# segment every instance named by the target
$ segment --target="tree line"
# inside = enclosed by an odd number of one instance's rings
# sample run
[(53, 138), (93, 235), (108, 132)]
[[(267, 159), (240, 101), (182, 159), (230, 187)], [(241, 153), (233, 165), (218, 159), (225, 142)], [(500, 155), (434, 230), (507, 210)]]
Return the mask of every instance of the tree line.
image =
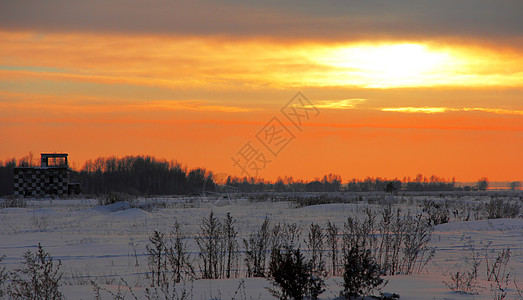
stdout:
[[(196, 194), (206, 191), (215, 191), (215, 186), (212, 172), (202, 168), (189, 169), (174, 161), (161, 160), (151, 156), (126, 156), (120, 158), (114, 156), (110, 157), (100, 157), (94, 160), (88, 160), (80, 170), (70, 170), (70, 182), (79, 183), (83, 194), (106, 194), (114, 192), (118, 192), (136, 195)], [(13, 195), (13, 186), (14, 168), (34, 166), (38, 165), (26, 156), (18, 160), (14, 158), (4, 161), (0, 161), (0, 195)]]
[[(455, 179), (449, 180), (434, 175), (428, 178), (419, 173), (413, 178), (405, 177), (401, 180), (397, 178), (389, 179), (378, 177), (368, 177), (364, 179), (352, 179), (343, 184), (341, 176), (336, 174), (328, 174), (310, 181), (296, 180), (292, 177), (280, 177), (273, 181), (255, 178), (229, 176), (222, 180), (217, 180), (212, 172), (203, 168), (188, 169), (176, 161), (169, 161), (149, 156), (130, 156), (120, 157), (110, 156), (86, 161), (82, 168), (78, 170), (71, 170), (70, 181), (79, 183), (83, 194), (103, 194), (118, 192), (138, 195), (199, 194), (206, 192), (223, 191), (225, 186), (244, 193), (255, 192), (324, 192), (347, 191), (384, 191), (393, 192), (401, 190), (412, 191), (426, 191), (485, 190), (488, 186), (488, 179), (484, 177), (480, 178), (477, 186), (461, 188), (456, 186)], [(13, 158), (0, 162), (0, 195), (13, 195), (13, 171), (15, 167), (26, 167), (39, 165), (31, 153), (17, 160)]]
[(283, 192), (323, 192), (346, 191), (360, 192), (369, 191), (388, 191), (392, 192), (401, 190), (414, 191), (446, 191), (461, 190), (461, 188), (457, 187), (454, 179), (448, 180), (434, 175), (428, 178), (419, 173), (415, 178), (406, 177), (401, 180), (397, 178), (393, 179), (389, 179), (377, 177), (368, 177), (364, 179), (358, 179), (354, 178), (343, 184), (341, 176), (336, 174), (329, 174), (319, 178), (309, 181), (299, 180), (295, 180), (291, 177), (279, 177), (275, 182), (271, 182), (254, 178), (228, 177), (225, 184), (236, 188), (242, 192), (266, 192), (270, 191)]
[(114, 157), (100, 157), (94, 160), (88, 160), (80, 171), (74, 171), (71, 175), (71, 181), (79, 182), (83, 193), (90, 194), (105, 194), (113, 192), (119, 192), (138, 195), (194, 194), (202, 193), (202, 191), (214, 191), (215, 187), (212, 172), (202, 168), (188, 169), (175, 161), (160, 160), (150, 156), (127, 156), (120, 158)]

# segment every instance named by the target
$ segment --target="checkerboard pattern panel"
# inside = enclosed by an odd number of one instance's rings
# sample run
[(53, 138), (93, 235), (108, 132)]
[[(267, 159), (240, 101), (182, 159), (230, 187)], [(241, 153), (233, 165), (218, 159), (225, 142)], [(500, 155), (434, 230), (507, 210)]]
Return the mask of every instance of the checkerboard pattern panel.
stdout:
[(14, 192), (15, 196), (24, 197), (48, 197), (52, 195), (56, 195), (60, 196), (68, 193), (68, 168), (16, 168), (14, 176)]

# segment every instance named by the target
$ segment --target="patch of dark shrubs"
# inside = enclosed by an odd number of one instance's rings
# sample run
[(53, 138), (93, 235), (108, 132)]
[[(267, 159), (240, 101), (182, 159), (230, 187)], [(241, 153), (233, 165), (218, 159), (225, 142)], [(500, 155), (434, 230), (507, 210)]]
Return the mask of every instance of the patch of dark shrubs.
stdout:
[(344, 203), (349, 202), (348, 200), (336, 195), (320, 194), (321, 195), (305, 196), (298, 195), (294, 196), (289, 196), (287, 200), (296, 203), (300, 207), (326, 204), (337, 203)]
[(165, 202), (151, 203), (152, 202), (141, 203), (138, 201), (136, 196), (130, 194), (117, 192), (112, 192), (108, 194), (99, 198), (98, 199), (98, 204), (102, 206), (110, 205), (116, 203), (121, 202), (125, 202), (129, 203), (129, 208), (138, 208), (148, 212), (152, 212), (158, 205), (166, 207)]
[(435, 226), (441, 224), (448, 223), (450, 219), (450, 215), (447, 203), (445, 202), (442, 203), (430, 201), (424, 201), (423, 206), (423, 212), (427, 214), (427, 217), (429, 224)]
[(134, 202), (135, 198), (132, 196), (128, 194), (117, 192), (112, 192), (108, 194), (99, 198), (98, 200), (98, 204), (101, 205), (108, 205), (113, 204), (119, 202), (127, 202), (131, 204)]
[(26, 208), (27, 206), (27, 202), (25, 199), (21, 198), (9, 197), (7, 197), (3, 199), (0, 199), (0, 208)]
[[(325, 273), (321, 274), (314, 271), (312, 260), (307, 260), (303, 255), (299, 249), (287, 248), (282, 250), (278, 249), (272, 249), (268, 277), (274, 287), (268, 290), (275, 296), (280, 299), (317, 299), (319, 295), (325, 291), (325, 286), (324, 279)], [(387, 282), (381, 278), (383, 274), (378, 263), (374, 259), (371, 255), (370, 250), (363, 250), (358, 247), (354, 247), (346, 252), (343, 265), (343, 282), (340, 297), (348, 299), (354, 299), (371, 295), (376, 290), (378, 290), (385, 286)], [(394, 297), (384, 297), (388, 299), (396, 299), (400, 297), (394, 294)]]
[(487, 219), (508, 218), (514, 218), (518, 216), (520, 212), (520, 205), (517, 201), (512, 204), (508, 201), (504, 201), (503, 199), (493, 198), (490, 202), (485, 205), (485, 209), (487, 213)]
[(0, 256), (0, 298), (4, 297), (5, 293), (5, 284), (8, 278), (8, 275), (6, 271), (5, 266), (1, 265), (2, 262), (5, 257), (6, 256)]

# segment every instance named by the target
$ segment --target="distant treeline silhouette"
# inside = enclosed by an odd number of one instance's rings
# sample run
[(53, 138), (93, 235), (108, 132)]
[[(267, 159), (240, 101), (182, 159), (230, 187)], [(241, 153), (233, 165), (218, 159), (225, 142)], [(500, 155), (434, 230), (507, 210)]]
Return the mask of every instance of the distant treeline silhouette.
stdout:
[(94, 160), (88, 160), (80, 171), (71, 173), (71, 181), (79, 182), (83, 192), (89, 194), (103, 194), (113, 192), (118, 192), (139, 195), (195, 194), (199, 194), (203, 191), (214, 191), (215, 187), (213, 179), (213, 174), (205, 169), (199, 168), (188, 170), (175, 161), (159, 160), (150, 156), (127, 156), (122, 158), (112, 157), (100, 157)]
[[(126, 156), (121, 158), (113, 157), (100, 157), (94, 160), (87, 160), (81, 170), (72, 170), (70, 174), (70, 182), (80, 183), (80, 188), (83, 194), (105, 194), (113, 192), (118, 192), (136, 195), (196, 194), (206, 191), (214, 191), (215, 187), (212, 177), (212, 173), (202, 168), (188, 170), (175, 161), (160, 160), (150, 156)], [(0, 195), (13, 195), (13, 169), (18, 166), (26, 167), (39, 165), (30, 157), (26, 156), (17, 161), (13, 158), (0, 163)]]
[[(223, 184), (240, 192), (330, 192), (343, 190), (350, 191), (387, 191), (392, 192), (401, 190), (414, 191), (443, 191), (462, 190), (455, 185), (454, 179), (450, 181), (436, 176), (426, 177), (419, 173), (415, 178), (406, 177), (401, 180), (396, 178), (392, 180), (380, 178), (351, 179), (343, 185), (341, 175), (331, 174), (309, 181), (295, 180), (291, 177), (282, 177), (273, 182), (257, 178), (237, 177), (230, 176), (218, 182), (212, 172), (202, 168), (189, 169), (174, 161), (168, 161), (150, 156), (127, 156), (119, 158), (113, 157), (100, 157), (94, 160), (88, 160), (80, 170), (71, 170), (70, 181), (80, 183), (82, 194), (105, 194), (116, 192), (138, 195), (200, 194), (204, 192), (220, 191), (224, 189)], [(13, 158), (0, 163), (0, 195), (13, 195), (13, 169), (17, 166), (38, 166), (32, 154), (17, 160)]]
[(417, 191), (450, 191), (458, 189), (455, 185), (455, 180), (448, 181), (443, 178), (432, 176), (426, 179), (422, 174), (418, 174), (413, 180), (407, 177), (402, 180), (396, 179), (391, 180), (378, 177), (377, 178), (353, 179), (342, 185), (342, 179), (340, 175), (332, 174), (327, 174), (322, 179), (318, 178), (311, 181), (295, 180), (291, 177), (278, 178), (275, 182), (269, 182), (259, 179), (251, 178), (227, 177), (226, 185), (234, 187), (243, 192), (266, 192), (270, 191), (283, 192), (330, 192), (343, 190), (348, 191), (388, 191), (392, 192), (400, 190)]
[(13, 174), (14, 168), (15, 167), (17, 166), (16, 161), (13, 157), (12, 159), (7, 160), (4, 162), (0, 161), (0, 195), (12, 195), (14, 192), (14, 178)]

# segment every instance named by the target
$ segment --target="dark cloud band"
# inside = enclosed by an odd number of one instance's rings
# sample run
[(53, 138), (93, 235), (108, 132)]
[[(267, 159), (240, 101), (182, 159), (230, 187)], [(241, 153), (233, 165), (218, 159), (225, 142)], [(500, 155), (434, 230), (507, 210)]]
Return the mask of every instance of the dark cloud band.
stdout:
[(478, 39), (511, 39), (520, 37), (523, 32), (523, 2), (518, 0), (487, 1), (483, 0), (451, 0), (431, 1), (409, 0), (393, 1), (379, 0), (357, 1), (322, 1), (312, 0), (278, 1), (208, 1), (202, 0), (192, 1), (144, 0), (116, 1), (94, 0), (73, 1), (55, 0), (46, 1), (32, 0), (2, 1), (0, 5), (0, 28), (11, 30), (107, 32), (159, 34), (249, 36), (264, 36), (278, 38), (323, 39), (346, 40), (371, 37), (384, 39), (456, 37)]

